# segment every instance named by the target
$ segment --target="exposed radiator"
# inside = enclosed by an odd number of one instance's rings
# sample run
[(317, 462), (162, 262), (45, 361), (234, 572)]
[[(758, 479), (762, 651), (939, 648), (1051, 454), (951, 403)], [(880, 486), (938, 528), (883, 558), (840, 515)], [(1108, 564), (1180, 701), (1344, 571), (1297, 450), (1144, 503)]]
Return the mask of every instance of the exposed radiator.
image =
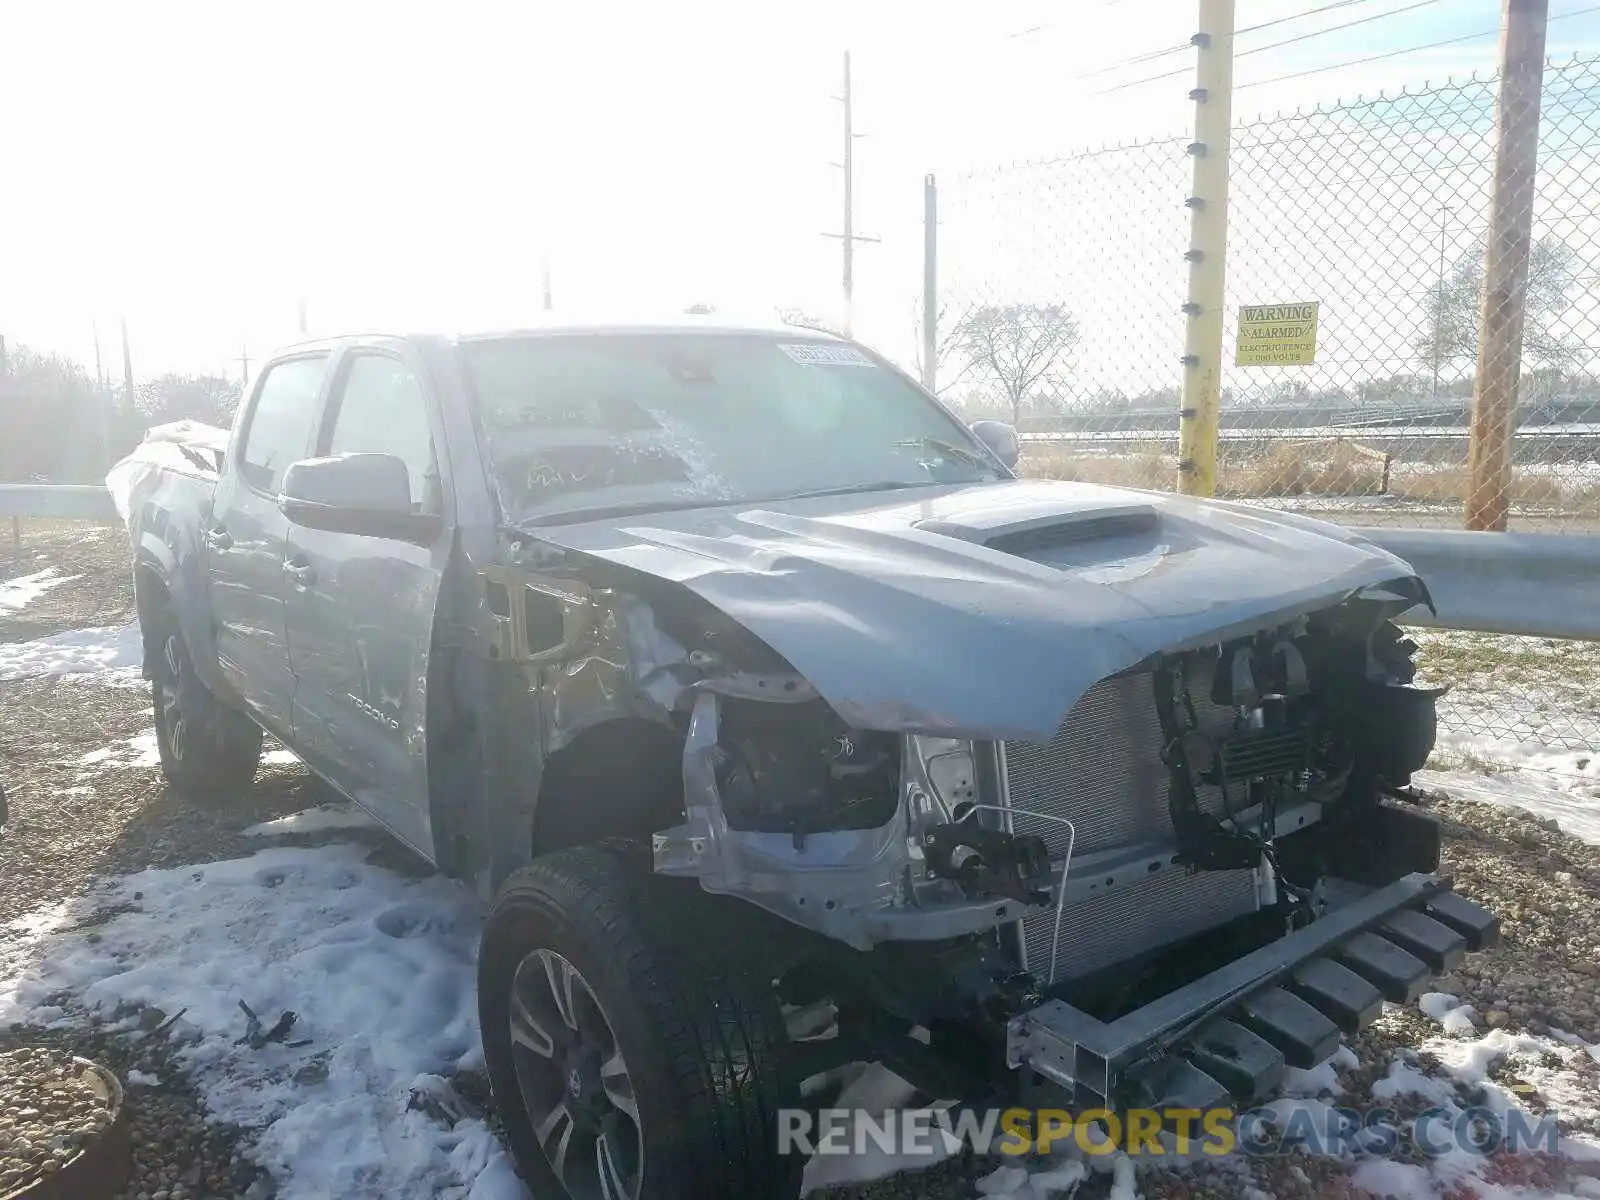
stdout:
[[(1168, 810), (1168, 772), (1161, 760), (1163, 739), (1150, 673), (1104, 679), (1082, 696), (1049, 744), (1011, 741), (1004, 745), (1008, 799), (1013, 806), (1068, 818), (1076, 826), (1075, 856), (1147, 839), (1175, 837)], [(1072, 905), (1064, 913), (1056, 978), (1071, 979), (1150, 949), (1169, 944), (1253, 911), (1257, 905), (1254, 871), (1198, 872), (1169, 869), (1142, 881)], [(1048, 969), (1054, 912), (1041, 910), (1018, 923), (1023, 968), (1040, 975)], [(1232, 730), (1233, 711), (1209, 701), (1209, 680), (1194, 678), (1190, 687), (1201, 731), (1220, 740)], [(1012, 819), (1015, 832), (1041, 835), (1055, 859), (1066, 853), (1068, 838), (1064, 827), (1018, 814)], [(1225, 807), (1220, 787), (1197, 784), (1197, 799), (1202, 810), (1220, 815)]]

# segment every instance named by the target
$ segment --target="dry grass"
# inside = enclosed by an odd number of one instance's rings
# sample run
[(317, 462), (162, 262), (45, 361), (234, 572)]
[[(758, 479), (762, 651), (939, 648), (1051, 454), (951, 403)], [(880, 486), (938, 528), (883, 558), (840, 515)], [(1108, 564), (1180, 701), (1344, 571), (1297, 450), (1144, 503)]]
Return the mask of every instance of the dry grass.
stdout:
[[(1225, 444), (1218, 468), (1218, 495), (1238, 499), (1297, 497), (1359, 498), (1387, 495), (1401, 502), (1436, 505), (1459, 505), (1465, 501), (1469, 476), (1465, 465), (1394, 464), (1386, 487), (1381, 459), (1353, 443), (1337, 441), (1320, 442), (1280, 442), (1267, 449), (1231, 450)], [(1157, 444), (1141, 444), (1116, 452), (1050, 449), (1026, 452), (1020, 467), (1022, 475), (1152, 490), (1173, 490), (1177, 458)], [(1510, 484), (1510, 503), (1513, 511), (1585, 514), (1600, 512), (1600, 488), (1587, 477), (1565, 479), (1544, 469), (1518, 469)]]
[(1023, 476), (1154, 490), (1171, 490), (1175, 471), (1175, 458), (1162, 452), (1159, 446), (1133, 446), (1124, 452), (1104, 454), (1049, 450), (1025, 454), (1019, 468)]
[(1384, 486), (1382, 464), (1346, 443), (1332, 443), (1321, 446), (1303, 443), (1282, 443), (1261, 454), (1235, 462), (1224, 461), (1219, 472), (1219, 492), (1237, 498), (1301, 496), (1306, 495), (1359, 496), (1381, 494)]

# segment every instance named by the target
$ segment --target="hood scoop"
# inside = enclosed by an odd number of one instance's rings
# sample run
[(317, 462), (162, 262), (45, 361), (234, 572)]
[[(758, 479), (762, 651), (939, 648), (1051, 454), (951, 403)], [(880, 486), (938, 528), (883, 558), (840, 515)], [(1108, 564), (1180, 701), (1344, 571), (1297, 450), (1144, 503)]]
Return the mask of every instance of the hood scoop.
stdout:
[(1003, 513), (976, 513), (966, 519), (929, 519), (915, 523), (920, 530), (955, 538), (1021, 557), (1031, 557), (1062, 547), (1107, 539), (1151, 533), (1159, 527), (1158, 511), (1149, 504), (1128, 504), (1117, 506), (1099, 505), (1078, 510), (1007, 519)]

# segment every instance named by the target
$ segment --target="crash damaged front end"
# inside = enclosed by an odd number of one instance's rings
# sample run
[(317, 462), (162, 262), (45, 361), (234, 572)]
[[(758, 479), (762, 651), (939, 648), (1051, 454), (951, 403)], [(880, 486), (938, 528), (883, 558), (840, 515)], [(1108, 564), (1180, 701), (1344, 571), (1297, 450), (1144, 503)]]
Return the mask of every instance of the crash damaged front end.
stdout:
[(848, 969), (909, 1018), (983, 1049), (993, 1062), (1064, 1089), (1075, 1103), (1190, 1108), (1255, 1101), (1275, 1091), (1286, 1067), (1312, 1067), (1389, 1002), (1413, 1000), (1431, 978), (1498, 936), (1495, 917), (1459, 897), (1440, 875), (1438, 827), (1411, 803), (1407, 785), (1434, 745), (1436, 690), (1417, 685), (1410, 643), (1390, 620), (1416, 598), (1395, 586), (1359, 591), (1270, 626), (1162, 651), (1087, 688), (1049, 739), (969, 738), (852, 728), (798, 673), (734, 669), (701, 651), (705, 674), (684, 689), (684, 821), (653, 834), (653, 870), (750, 903), (855, 955)]

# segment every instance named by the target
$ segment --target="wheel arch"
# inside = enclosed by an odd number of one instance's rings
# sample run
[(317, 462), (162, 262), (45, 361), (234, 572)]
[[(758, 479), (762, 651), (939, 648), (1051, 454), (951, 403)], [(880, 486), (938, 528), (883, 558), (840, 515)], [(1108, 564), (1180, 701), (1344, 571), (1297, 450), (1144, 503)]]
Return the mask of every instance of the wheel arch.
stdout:
[(614, 838), (640, 839), (680, 818), (683, 810), (682, 734), (669, 724), (636, 716), (618, 716), (588, 727), (545, 760), (534, 806), (529, 849), (531, 856)]

